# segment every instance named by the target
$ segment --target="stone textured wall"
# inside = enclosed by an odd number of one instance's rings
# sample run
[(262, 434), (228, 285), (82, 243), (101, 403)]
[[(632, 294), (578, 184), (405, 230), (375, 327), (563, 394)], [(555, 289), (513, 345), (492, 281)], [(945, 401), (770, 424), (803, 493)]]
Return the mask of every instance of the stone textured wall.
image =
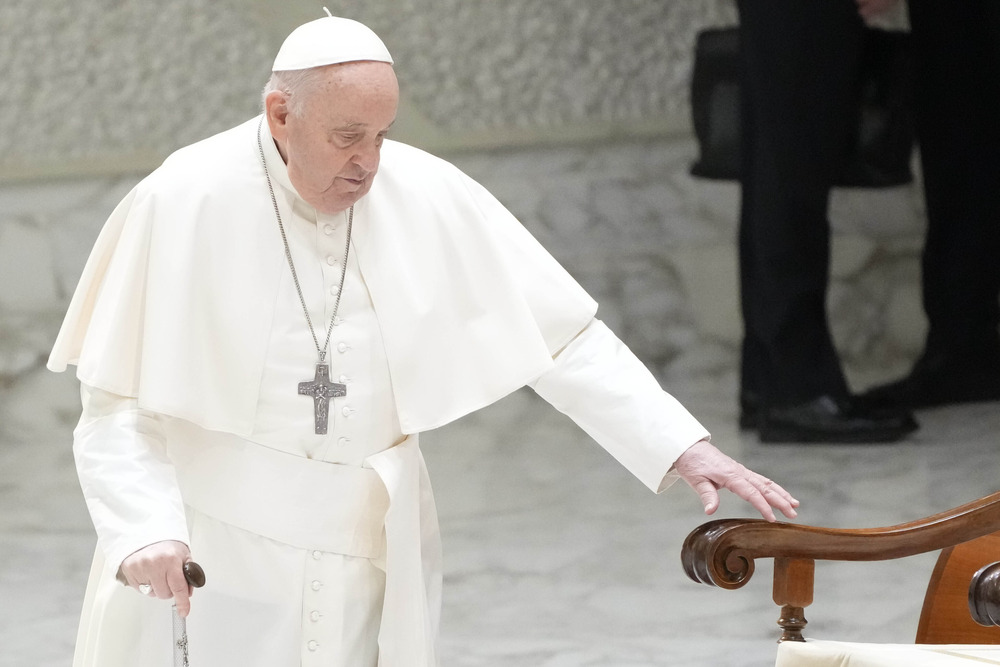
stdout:
[(340, 0), (330, 5), (331, 11), (352, 15), (373, 27), (384, 39), (394, 55), (405, 90), (422, 113), (443, 129), (460, 131), (495, 128), (548, 128), (588, 121), (636, 122), (661, 115), (687, 115), (687, 86), (695, 32), (703, 26), (735, 22), (733, 6), (727, 1), (571, 0), (540, 2), (533, 0), (415, 2), (373, 3), (359, 7), (349, 0)]
[(238, 3), (227, 0), (127, 0), (88, 0), (70, 3), (5, 0), (0, 4), (0, 62), (4, 62), (4, 95), (0, 97), (0, 173), (10, 178), (48, 174), (110, 172), (153, 165), (174, 149), (239, 122), (254, 113), (272, 48), (262, 40), (262, 30), (238, 11)]
[[(323, 16), (318, 3), (301, 1), (179, 0), (83, 0), (73, 3), (40, 3), (29, 0), (5, 0), (0, 6), (0, 62), (5, 63), (5, 93), (0, 99), (0, 179), (149, 171), (173, 149), (232, 126), (257, 112), (260, 91), (285, 30), (267, 16), (279, 6), (311, 19)], [(524, 131), (551, 133), (588, 124), (615, 124), (626, 135), (630, 124), (665, 120), (681, 127), (687, 116), (687, 85), (694, 34), (701, 26), (734, 21), (733, 7), (727, 0), (652, 2), (645, 0), (503, 0), (388, 0), (360, 3), (350, 0), (329, 0), (331, 12), (361, 20), (379, 32), (394, 54), (405, 100), (401, 114), (421, 117), (437, 134), (513, 136)], [(401, 138), (421, 144), (420, 135)]]
[[(363, 20), (382, 34), (397, 58), (405, 109), (440, 136), (458, 137), (442, 153), (494, 191), (601, 303), (600, 315), (667, 381), (733, 381), (740, 335), (735, 252), (737, 185), (694, 180), (686, 173), (697, 149), (688, 131), (668, 135), (635, 130), (666, 119), (662, 127), (686, 128), (690, 53), (697, 28), (735, 20), (728, 0), (650, 2), (646, 0), (467, 0), (355, 2), (330, 0), (331, 11)], [(5, 0), (0, 7), (0, 62), (6, 63), (5, 95), (0, 97), (0, 424), (9, 429), (19, 410), (8, 389), (18, 385), (17, 400), (45, 402), (55, 379), (41, 369), (91, 245), (108, 214), (136, 181), (174, 148), (235, 124), (256, 112), (260, 86), (283, 31), (263, 19), (276, 8), (271, 0), (173, 0), (83, 0), (74, 4)], [(923, 218), (917, 189), (905, 187), (882, 192), (838, 191), (834, 198), (834, 278), (830, 294), (831, 319), (852, 376), (859, 383), (900, 370), (919, 349), (922, 328), (917, 281)], [(530, 137), (557, 137), (569, 126), (577, 128), (574, 141), (532, 143)], [(312, 18), (312, 3), (286, 2), (281, 8)], [(403, 133), (402, 139), (421, 145), (427, 135)]]

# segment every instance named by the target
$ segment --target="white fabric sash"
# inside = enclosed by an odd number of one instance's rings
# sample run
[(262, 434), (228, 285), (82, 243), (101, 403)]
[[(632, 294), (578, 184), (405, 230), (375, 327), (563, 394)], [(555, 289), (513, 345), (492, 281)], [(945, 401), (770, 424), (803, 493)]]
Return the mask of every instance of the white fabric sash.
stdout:
[(202, 513), (233, 526), (298, 548), (366, 558), (379, 558), (383, 548), (383, 526), (390, 499), (378, 474), (373, 469), (317, 461), (271, 449), (228, 434), (217, 434), (211, 439), (197, 438), (197, 426), (171, 419), (167, 428), (172, 431), (167, 439), (177, 472), (178, 482), (184, 502)]
[(196, 437), (194, 426), (172, 419), (168, 440), (185, 503), (214, 518), (234, 526), (295, 547), (376, 559), (385, 551), (385, 593), (379, 639), (379, 667), (434, 667), (441, 592), (441, 552), (439, 528), (429, 479), (415, 434), (389, 449), (367, 458), (364, 467), (346, 466), (303, 458), (251, 443), (236, 436), (219, 435), (208, 444)]
[(389, 493), (390, 503), (385, 522), (386, 540), (386, 583), (382, 622), (379, 635), (379, 667), (436, 667), (435, 647), (440, 617), (442, 576), (442, 558), (439, 525), (428, 474), (415, 436), (410, 436), (403, 443), (370, 457), (366, 460), (379, 474)]

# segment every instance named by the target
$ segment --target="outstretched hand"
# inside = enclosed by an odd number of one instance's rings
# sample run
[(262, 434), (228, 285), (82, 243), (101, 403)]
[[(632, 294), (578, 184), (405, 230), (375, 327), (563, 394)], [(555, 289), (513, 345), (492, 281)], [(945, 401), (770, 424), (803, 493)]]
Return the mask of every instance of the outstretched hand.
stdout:
[(774, 509), (781, 511), (787, 518), (795, 518), (797, 514), (795, 509), (800, 503), (780, 486), (772, 481), (748, 469), (719, 450), (707, 441), (703, 440), (688, 448), (675, 462), (674, 467), (678, 474), (700, 497), (706, 514), (711, 515), (717, 510), (720, 502), (718, 489), (724, 488), (750, 503), (767, 520), (773, 523), (776, 519)]

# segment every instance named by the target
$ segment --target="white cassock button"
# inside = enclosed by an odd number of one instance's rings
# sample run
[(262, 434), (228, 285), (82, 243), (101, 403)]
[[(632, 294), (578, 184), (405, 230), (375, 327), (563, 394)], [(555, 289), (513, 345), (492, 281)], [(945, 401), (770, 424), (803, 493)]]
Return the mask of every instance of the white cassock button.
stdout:
[(338, 381), (339, 383), (344, 384), (348, 384), (350, 383), (350, 379), (348, 376), (344, 375), (340, 375)]
[(319, 647), (319, 643), (314, 640), (310, 640), (307, 645), (309, 651), (315, 652)]
[(345, 353), (349, 348), (349, 347), (346, 343), (342, 342), (337, 345), (337, 350), (341, 353)]
[(319, 580), (314, 580), (311, 585), (312, 590), (314, 591), (318, 591), (322, 588), (322, 584)]
[(338, 262), (337, 258), (331, 255), (326, 258), (327, 265), (331, 266), (335, 266)]
[(350, 439), (345, 437), (340, 437), (337, 443), (341, 446), (345, 446), (349, 444), (350, 443)]
[[(330, 291), (331, 295), (332, 295), (336, 296), (339, 290), (339, 286), (337, 285), (332, 285)], [(338, 324), (335, 320), (334, 324), (335, 326)]]
[(328, 236), (332, 235), (334, 233), (335, 229), (332, 225), (328, 224), (326, 224), (323, 229), (324, 234)]
[[(338, 326), (342, 324), (343, 323), (343, 319), (339, 316), (335, 316), (333, 320), (333, 324), (334, 326)], [(332, 292), (336, 294), (336, 289), (333, 289)]]
[(355, 410), (348, 406), (346, 406), (342, 408), (342, 412), (343, 416), (348, 417), (349, 417), (354, 414)]
[(317, 622), (319, 621), (321, 617), (321, 613), (318, 611), (312, 611), (310, 614), (310, 620), (313, 622)]
[(322, 559), (322, 552), (318, 550), (313, 550), (312, 555), (313, 559), (318, 560)]

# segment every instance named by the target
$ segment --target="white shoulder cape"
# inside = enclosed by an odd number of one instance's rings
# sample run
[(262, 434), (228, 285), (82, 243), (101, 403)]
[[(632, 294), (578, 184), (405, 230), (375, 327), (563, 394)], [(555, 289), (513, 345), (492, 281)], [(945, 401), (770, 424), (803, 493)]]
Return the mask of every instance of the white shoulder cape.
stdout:
[[(247, 436), (251, 433), (281, 270), (288, 270), (256, 143), (257, 118), (176, 152), (126, 196), (106, 222), (85, 268), (47, 365), (56, 372), (76, 363), (81, 382), (121, 395), (138, 398), (139, 407), (189, 420), (205, 428)], [(355, 206), (354, 248), (381, 327), (402, 430), (409, 434), (437, 427), (495, 401), (541, 375), (552, 365), (551, 357), (589, 323), (596, 310), (596, 304), (493, 196), (451, 164), (404, 144), (386, 140), (372, 190)], [(282, 215), (291, 217), (291, 193), (275, 186)]]

